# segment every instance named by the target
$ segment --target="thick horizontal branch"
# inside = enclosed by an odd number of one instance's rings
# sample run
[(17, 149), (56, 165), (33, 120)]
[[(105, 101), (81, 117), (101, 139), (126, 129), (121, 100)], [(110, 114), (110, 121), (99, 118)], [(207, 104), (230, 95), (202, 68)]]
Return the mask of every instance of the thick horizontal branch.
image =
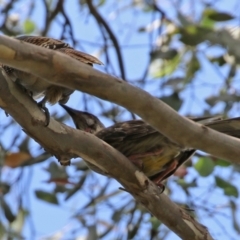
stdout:
[(121, 80), (114, 77), (93, 69), (90, 67), (56, 51), (53, 51), (35, 46), (6, 37), (0, 36), (0, 62), (22, 70), (33, 73), (38, 76), (52, 83), (64, 86), (91, 94), (118, 104), (125, 107), (131, 111), (137, 114), (162, 133), (173, 141), (178, 143), (183, 146), (186, 146), (201, 150), (220, 158), (228, 160), (234, 163), (240, 163), (240, 140), (220, 133), (200, 125), (180, 116), (174, 110), (158, 99), (153, 97), (148, 93)]
[(36, 103), (15, 84), (11, 80), (6, 81), (0, 71), (0, 106), (7, 112), (23, 127), (24, 131), (48, 151), (60, 159), (67, 159), (78, 156), (83, 158), (89, 162), (96, 165), (105, 172), (116, 179), (134, 196), (137, 201), (141, 203), (157, 218), (183, 239), (211, 239), (206, 229), (189, 216), (181, 209), (169, 200), (167, 196), (159, 193), (160, 190), (142, 173), (124, 156), (116, 150), (104, 142), (93, 135), (82, 131), (73, 129), (65, 125), (58, 122), (51, 118), (49, 126), (45, 128), (45, 114), (39, 108)]

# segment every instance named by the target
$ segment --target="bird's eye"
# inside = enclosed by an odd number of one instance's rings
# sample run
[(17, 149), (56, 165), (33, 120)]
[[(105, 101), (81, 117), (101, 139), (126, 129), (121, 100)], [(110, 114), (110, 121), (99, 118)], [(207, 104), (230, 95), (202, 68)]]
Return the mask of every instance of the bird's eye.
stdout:
[(87, 119), (87, 125), (91, 127), (94, 126), (94, 121), (91, 119)]

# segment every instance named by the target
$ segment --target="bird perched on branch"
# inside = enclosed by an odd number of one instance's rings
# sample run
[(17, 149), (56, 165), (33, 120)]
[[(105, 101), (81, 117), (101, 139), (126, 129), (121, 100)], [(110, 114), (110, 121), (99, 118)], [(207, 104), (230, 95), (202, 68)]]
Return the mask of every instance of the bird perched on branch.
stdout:
[[(156, 130), (148, 124), (141, 120), (133, 120), (117, 123), (110, 127), (106, 128), (104, 126), (97, 117), (87, 112), (78, 111), (64, 105), (61, 105), (69, 114), (72, 118), (75, 124), (76, 128), (93, 134), (107, 143), (119, 151), (148, 176), (157, 185), (163, 187), (162, 183), (165, 179), (174, 174), (176, 170), (196, 152), (195, 149), (184, 147), (172, 141)], [(217, 131), (239, 138), (240, 138), (240, 117), (231, 119), (222, 120), (218, 117), (213, 117), (211, 118), (197, 118), (192, 120), (202, 124)], [(93, 170), (101, 174), (106, 175), (100, 169), (92, 164), (87, 163)]]
[[(45, 107), (46, 101), (53, 105), (59, 102), (63, 104), (67, 102), (70, 96), (74, 91), (74, 90), (52, 84), (32, 74), (15, 69), (4, 65), (3, 68), (9, 77), (15, 82), (23, 86), (26, 91), (35, 99), (44, 98), (37, 104), (42, 108), (46, 114), (46, 125), (48, 125), (50, 116), (49, 116), (49, 110)], [(66, 43), (60, 40), (55, 39), (46, 37), (32, 36), (19, 36), (21, 37), (16, 37), (16, 39), (32, 44), (42, 47), (58, 51), (63, 53), (83, 63), (85, 63), (91, 66), (94, 64), (102, 64), (98, 59), (90, 55), (76, 50), (71, 47)]]

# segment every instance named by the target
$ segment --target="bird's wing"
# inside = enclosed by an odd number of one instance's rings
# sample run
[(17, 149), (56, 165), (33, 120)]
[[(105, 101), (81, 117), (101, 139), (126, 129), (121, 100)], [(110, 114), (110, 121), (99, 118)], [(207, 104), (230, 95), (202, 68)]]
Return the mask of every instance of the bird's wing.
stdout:
[(59, 51), (81, 62), (91, 65), (96, 64), (102, 65), (104, 64), (95, 57), (86, 53), (79, 51), (75, 50), (72, 48), (60, 48), (56, 50)]
[[(97, 133), (96, 135), (100, 138), (107, 142), (108, 141), (119, 140), (123, 141), (128, 140), (139, 140), (143, 137), (150, 137), (154, 135), (154, 134), (161, 135), (162, 138), (164, 136), (163, 135), (148, 124), (141, 120), (132, 120), (128, 121), (117, 123), (110, 127), (104, 129)], [(197, 118), (191, 119), (191, 120), (205, 124), (207, 123), (211, 123), (212, 121), (216, 121), (220, 118), (219, 117), (215, 118), (215, 117), (209, 117), (205, 118)]]
[(172, 147), (173, 146), (177, 148), (177, 151), (180, 147), (178, 145), (172, 142), (167, 138), (159, 132), (149, 125), (140, 120), (131, 120), (133, 121), (128, 121), (121, 123), (114, 124), (113, 126), (104, 129), (96, 133), (96, 136), (108, 143), (128, 157), (137, 154), (146, 153), (158, 150), (166, 146)]
[(157, 132), (155, 129), (141, 120), (131, 120), (125, 122), (117, 123), (110, 127), (106, 128), (102, 130), (96, 134), (99, 138), (110, 141), (113, 140), (119, 139), (122, 141), (127, 139), (132, 140), (137, 138), (138, 139), (141, 137)]
[(59, 40), (52, 38), (37, 36), (17, 36), (16, 39), (27, 42), (31, 44), (32, 44), (43, 47), (56, 50), (56, 49), (63, 48), (71, 48), (68, 44), (60, 40)]
[(103, 63), (93, 56), (89, 55), (89, 54), (78, 51), (74, 49), (68, 44), (60, 40), (52, 38), (37, 36), (18, 36), (20, 37), (16, 37), (16, 39), (20, 40), (43, 47), (50, 49), (56, 50), (68, 55), (69, 56), (84, 63), (91, 65), (96, 64), (103, 65)]

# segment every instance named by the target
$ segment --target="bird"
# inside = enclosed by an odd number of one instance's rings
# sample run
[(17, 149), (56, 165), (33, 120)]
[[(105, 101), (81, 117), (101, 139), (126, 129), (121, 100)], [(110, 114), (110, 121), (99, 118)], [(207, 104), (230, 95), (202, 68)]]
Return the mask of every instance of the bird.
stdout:
[[(50, 116), (49, 112), (45, 105), (48, 101), (52, 106), (58, 102), (63, 104), (67, 103), (70, 96), (74, 91), (74, 90), (52, 84), (32, 74), (22, 71), (13, 68), (2, 64), (2, 67), (11, 80), (23, 87), (26, 92), (36, 100), (42, 97), (44, 98), (37, 105), (45, 112), (46, 116), (46, 126), (49, 124)], [(78, 51), (73, 48), (68, 44), (60, 40), (48, 37), (34, 36), (29, 36), (25, 35), (23, 36), (14, 37), (18, 40), (39, 46), (45, 48), (51, 49), (60, 52), (69, 56), (83, 63), (93, 66), (93, 64), (97, 64), (102, 65), (102, 62), (93, 56), (83, 52)]]
[[(77, 129), (93, 134), (119, 151), (141, 170), (145, 173), (146, 176), (158, 186), (164, 189), (164, 186), (162, 182), (175, 173), (178, 168), (185, 162), (193, 156), (197, 149), (182, 146), (172, 141), (144, 121), (140, 120), (131, 120), (117, 123), (109, 127), (105, 128), (102, 122), (97, 117), (90, 113), (76, 110), (65, 105), (61, 105), (71, 117)], [(190, 120), (195, 121), (215, 130), (240, 139), (240, 117), (222, 120), (218, 115), (217, 117), (195, 118)], [(87, 163), (91, 169), (103, 175), (107, 174), (91, 163)]]

